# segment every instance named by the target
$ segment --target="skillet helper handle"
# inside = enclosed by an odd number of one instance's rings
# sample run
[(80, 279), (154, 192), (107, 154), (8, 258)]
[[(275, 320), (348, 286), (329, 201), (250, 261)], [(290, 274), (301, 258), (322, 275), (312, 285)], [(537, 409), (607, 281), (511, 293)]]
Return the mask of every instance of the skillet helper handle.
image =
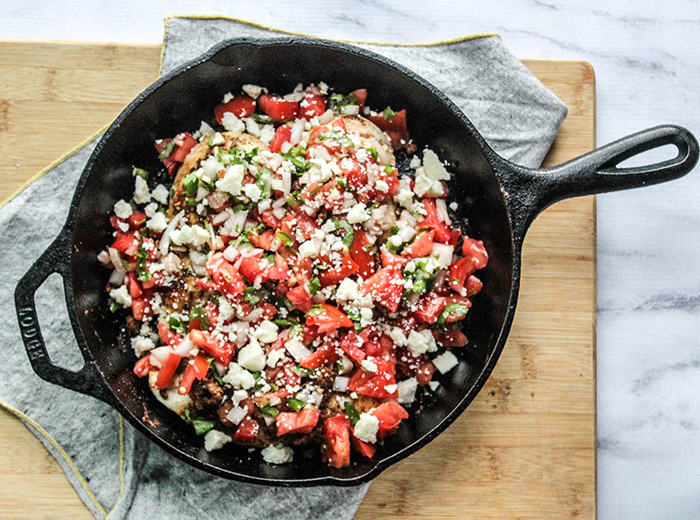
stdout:
[(92, 362), (86, 359), (83, 367), (78, 371), (68, 370), (52, 363), (46, 348), (45, 342), (41, 332), (36, 310), (35, 293), (50, 275), (54, 273), (61, 275), (65, 286), (69, 278), (69, 261), (70, 241), (63, 231), (45, 251), (18, 283), (15, 292), (15, 302), (20, 330), (29, 360), (35, 373), (45, 381), (100, 399), (110, 404), (109, 396), (100, 380), (101, 376)]
[[(698, 160), (698, 141), (687, 129), (672, 125), (662, 125), (627, 136), (579, 157), (557, 166), (532, 172), (537, 177), (544, 179), (538, 211), (541, 211), (553, 203), (566, 198), (634, 188), (657, 184), (679, 178), (690, 172)], [(674, 145), (678, 152), (676, 158), (649, 165), (619, 168), (620, 163), (641, 153), (670, 144)]]

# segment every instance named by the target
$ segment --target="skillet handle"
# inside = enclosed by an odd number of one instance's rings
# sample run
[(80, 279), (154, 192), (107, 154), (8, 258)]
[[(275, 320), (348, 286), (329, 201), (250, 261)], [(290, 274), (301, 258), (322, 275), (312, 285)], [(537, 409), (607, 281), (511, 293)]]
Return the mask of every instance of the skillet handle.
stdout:
[[(568, 198), (634, 188), (656, 184), (680, 178), (690, 172), (697, 163), (699, 152), (698, 141), (687, 129), (672, 125), (662, 125), (627, 136), (555, 167), (536, 170), (510, 165), (511, 172), (501, 176), (506, 191), (515, 194), (515, 200), (511, 200), (512, 218), (521, 239), (529, 225), (539, 213), (555, 202)], [(674, 145), (679, 153), (675, 158), (654, 164), (634, 167), (618, 168), (619, 163), (639, 154), (669, 144)]]
[(53, 364), (48, 354), (37, 316), (35, 298), (35, 292), (51, 274), (58, 273), (63, 279), (65, 289), (69, 279), (70, 266), (68, 262), (70, 242), (63, 231), (45, 251), (18, 283), (15, 292), (15, 302), (20, 330), (29, 360), (35, 373), (44, 380), (71, 390), (86, 394), (111, 404), (112, 400), (93, 361), (88, 359), (84, 352), (85, 364), (79, 371), (72, 371)]

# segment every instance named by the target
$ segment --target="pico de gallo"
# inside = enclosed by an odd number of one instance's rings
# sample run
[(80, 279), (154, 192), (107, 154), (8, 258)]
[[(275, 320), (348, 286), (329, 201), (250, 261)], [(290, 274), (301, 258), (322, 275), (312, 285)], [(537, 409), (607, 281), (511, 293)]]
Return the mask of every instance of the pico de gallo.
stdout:
[(146, 379), (156, 398), (190, 424), (210, 452), (231, 442), (261, 449), (264, 460), (275, 465), (292, 461), (295, 446), (317, 444), (325, 462), (338, 469), (349, 465), (353, 457), (370, 457), (426, 397), (439, 393), (440, 378), (458, 365), (458, 351), (468, 343), (461, 325), (482, 285), (475, 273), (487, 265), (488, 255), (481, 240), (466, 236), (450, 222), (458, 203), (447, 204), (449, 172), (432, 149), (417, 150), (408, 133), (406, 110), (376, 112), (366, 104), (368, 93), (363, 88), (342, 96), (321, 83), (280, 96), (256, 85), (244, 85), (238, 94), (229, 93), (213, 111), (212, 126), (203, 122), (199, 131), (156, 140), (154, 149), (164, 168), (151, 173), (135, 166), (133, 199), (117, 201), (111, 220), (113, 239), (97, 259), (113, 270), (107, 287), (113, 312), (123, 312), (136, 360), (134, 374)]

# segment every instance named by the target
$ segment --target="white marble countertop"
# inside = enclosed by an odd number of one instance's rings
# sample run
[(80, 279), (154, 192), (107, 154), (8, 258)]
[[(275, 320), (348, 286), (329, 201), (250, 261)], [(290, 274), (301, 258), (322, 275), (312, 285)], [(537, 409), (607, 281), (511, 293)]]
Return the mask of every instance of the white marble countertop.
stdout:
[[(461, 2), (402, 0), (366, 0), (337, 3), (325, 1), (270, 2), (244, 0), (229, 4), (200, 0), (165, 2), (82, 0), (55, 2), (7, 0), (0, 2), (0, 38), (157, 43), (162, 40), (164, 14), (223, 14), (281, 28), (335, 38), (404, 42), (431, 42), (479, 32), (497, 32), (518, 57), (587, 60), (596, 68), (598, 144), (603, 144), (627, 134), (662, 123), (680, 124), (700, 135), (700, 112), (696, 109), (700, 91), (700, 4), (695, 0), (637, 0), (570, 2), (551, 0), (498, 0), (469, 6)], [(700, 190), (700, 171), (679, 181), (632, 192), (603, 195), (598, 197), (598, 497), (600, 519), (698, 518), (700, 510), (700, 340), (696, 331), (700, 309), (700, 244), (694, 227), (700, 224), (700, 206), (694, 203)]]

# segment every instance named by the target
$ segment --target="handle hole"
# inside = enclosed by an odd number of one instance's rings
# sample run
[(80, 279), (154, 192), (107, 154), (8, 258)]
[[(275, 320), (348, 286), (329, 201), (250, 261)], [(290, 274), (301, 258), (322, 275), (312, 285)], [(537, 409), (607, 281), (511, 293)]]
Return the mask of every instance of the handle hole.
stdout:
[(664, 162), (670, 161), (679, 157), (680, 153), (678, 147), (671, 143), (642, 152), (641, 152), (630, 157), (621, 162), (616, 165), (618, 169), (630, 168), (644, 166), (655, 166)]
[(48, 353), (52, 363), (66, 369), (76, 371), (81, 369), (84, 364), (84, 360), (81, 354), (70, 323), (63, 287), (63, 281), (60, 275), (53, 272), (37, 290), (35, 296), (37, 315)]

